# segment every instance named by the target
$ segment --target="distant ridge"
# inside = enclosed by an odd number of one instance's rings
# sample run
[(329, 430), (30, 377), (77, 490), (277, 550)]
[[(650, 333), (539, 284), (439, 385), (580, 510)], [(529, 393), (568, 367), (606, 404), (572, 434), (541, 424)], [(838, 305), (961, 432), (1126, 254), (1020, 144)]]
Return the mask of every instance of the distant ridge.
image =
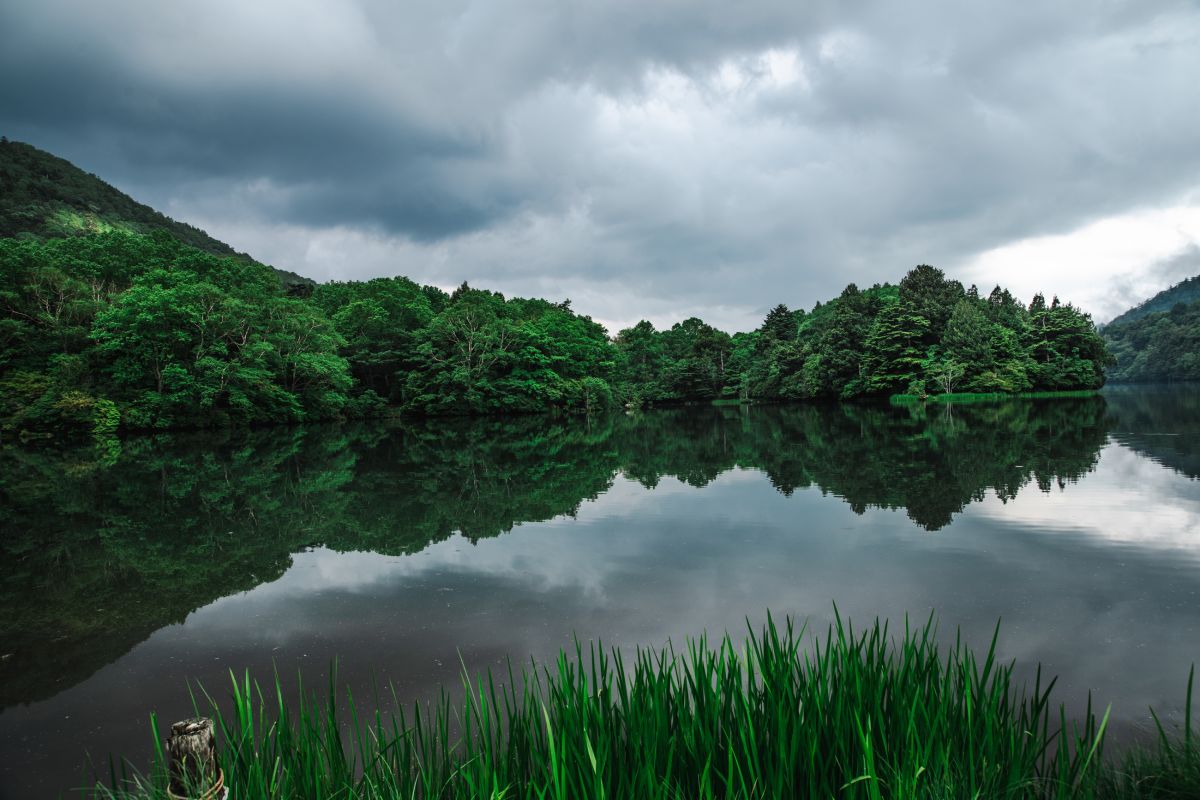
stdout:
[(1117, 317), (1100, 330), (1115, 361), (1108, 370), (1109, 379), (1116, 383), (1141, 383), (1187, 381), (1200, 381), (1200, 275), (1178, 283)]
[(1107, 328), (1134, 321), (1145, 317), (1157, 312), (1169, 311), (1178, 303), (1189, 304), (1200, 299), (1200, 274), (1184, 280), (1144, 301), (1114, 318), (1103, 327)]
[[(253, 259), (191, 225), (177, 221), (133, 199), (93, 174), (88, 173), (66, 160), (28, 144), (0, 137), (0, 237), (60, 238), (117, 229), (144, 234), (164, 230), (183, 243), (213, 254)], [(312, 280), (288, 271), (275, 269), (288, 291), (316, 284)]]

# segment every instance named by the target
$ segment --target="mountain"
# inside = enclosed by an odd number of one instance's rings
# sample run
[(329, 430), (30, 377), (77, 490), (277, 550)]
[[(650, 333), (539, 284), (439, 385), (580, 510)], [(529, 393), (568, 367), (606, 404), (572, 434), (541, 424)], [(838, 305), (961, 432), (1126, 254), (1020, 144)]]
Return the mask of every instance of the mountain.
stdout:
[[(1111, 323), (1103, 329), (1102, 335), (1116, 362), (1108, 371), (1110, 381), (1117, 383), (1200, 381), (1200, 298), (1189, 303), (1177, 302), (1166, 311), (1157, 311), (1128, 320)], [(1193, 284), (1200, 283), (1193, 278)]]
[(1099, 330), (1116, 362), (1108, 370), (1109, 380), (1115, 383), (1134, 383), (1188, 381), (1200, 380), (1200, 275), (1180, 282), (1121, 314)]
[(1135, 321), (1154, 313), (1170, 311), (1174, 306), (1180, 303), (1188, 304), (1200, 300), (1200, 275), (1196, 275), (1160, 292), (1153, 297), (1128, 310), (1116, 317), (1104, 326), (1105, 328)]
[[(114, 230), (146, 234), (163, 229), (181, 242), (215, 255), (252, 259), (195, 227), (172, 219), (146, 205), (139, 203), (95, 175), (84, 171), (70, 162), (28, 144), (0, 138), (0, 236), (44, 240)], [(316, 282), (291, 272), (275, 269), (289, 293), (306, 294)]]

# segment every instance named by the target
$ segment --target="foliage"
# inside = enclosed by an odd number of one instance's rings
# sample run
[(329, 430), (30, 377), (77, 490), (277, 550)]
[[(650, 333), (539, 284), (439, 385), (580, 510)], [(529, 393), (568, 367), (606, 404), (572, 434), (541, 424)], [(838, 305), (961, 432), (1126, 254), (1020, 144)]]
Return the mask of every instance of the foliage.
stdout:
[(269, 267), (235, 257), (217, 256), (186, 246), (162, 231), (149, 236), (114, 231), (87, 237), (38, 241), (0, 238), (0, 305), (5, 311), (0, 342), (0, 418), (4, 428), (20, 430), (60, 430), (109, 436), (119, 424), (134, 429), (317, 419), (339, 414), (345, 406), (351, 379), (339, 349), (344, 342), (324, 315), (305, 300), (288, 297)]
[[(905, 299), (899, 299), (886, 305), (873, 321), (866, 339), (865, 376), (865, 388), (874, 393), (888, 394), (897, 393), (917, 380), (923, 368), (924, 343), (929, 337), (930, 321), (919, 313), (911, 302)], [(847, 384), (847, 390), (855, 384)]]
[(626, 394), (636, 393), (643, 402), (673, 402), (720, 398), (737, 379), (731, 367), (733, 351), (732, 337), (694, 317), (675, 324), (665, 331), (656, 331), (651, 323), (643, 321), (632, 328), (621, 331), (616, 338), (616, 346), (620, 353)]
[(506, 299), (498, 293), (472, 289), (464, 283), (417, 337), (415, 369), (409, 372), (403, 390), (404, 408), (427, 413), (494, 413), (507, 411), (528, 412), (548, 408), (589, 409), (604, 405), (612, 397), (608, 384), (616, 364), (604, 328), (587, 317), (575, 314), (566, 302), (557, 304), (542, 300)]
[[(125, 429), (163, 429), (379, 415), (387, 405), (424, 414), (472, 414), (559, 409), (592, 413), (612, 405), (617, 353), (601, 325), (570, 310), (569, 303), (514, 299), (464, 286), (452, 295), (402, 279), (324, 284), (307, 297), (289, 296), (267, 267), (240, 258), (217, 256), (188, 247), (161, 231), (149, 236), (113, 231), (85, 237), (45, 240), (0, 239), (0, 429), (111, 434), (114, 408)], [(104, 423), (97, 426), (92, 407), (103, 409)]]
[(770, 311), (758, 331), (725, 337), (694, 318), (659, 333), (647, 321), (620, 332), (615, 341), (622, 365), (620, 388), (625, 396), (651, 402), (674, 402), (726, 398), (784, 400), (961, 391), (995, 393), (1099, 388), (1105, 381), (1104, 369), (1112, 361), (1089, 316), (1055, 298), (1049, 306), (1039, 294), (1027, 308), (998, 286), (985, 300), (927, 264), (910, 271), (898, 285), (876, 285), (863, 291), (851, 283), (838, 297), (806, 313), (778, 305)]
[[(1116, 360), (1116, 364), (1110, 373), (1110, 379), (1116, 382), (1188, 381), (1200, 380), (1200, 300), (1195, 300), (1188, 304), (1178, 303), (1168, 310), (1150, 313), (1125, 321), (1112, 323), (1104, 328), (1103, 334)], [(1193, 279), (1196, 285), (1200, 287), (1200, 279)]]
[[(168, 233), (176, 240), (215, 255), (251, 259), (195, 227), (172, 219), (134, 200), (94, 175), (86, 172), (67, 161), (27, 144), (3, 139), (0, 143), (0, 237), (22, 237), (40, 240), (114, 231), (149, 234), (159, 230)], [(306, 291), (313, 282), (294, 273), (277, 270), (277, 276), (291, 291)]]
[[(1088, 389), (1102, 386), (1109, 357), (1089, 317), (1073, 307), (1037, 296), (1027, 309), (998, 286), (986, 300), (929, 265), (916, 266), (897, 285), (847, 286), (840, 296), (807, 312), (776, 304), (758, 330), (730, 335), (693, 316), (660, 331), (644, 320), (609, 339), (604, 327), (562, 302), (515, 298), (463, 285), (451, 294), (401, 277), (319, 285), (259, 264), (196, 229), (168, 219), (65, 161), (27, 145), (3, 140), (0, 153), (0, 431), (112, 434), (113, 408), (126, 430), (298, 421), (396, 412), (429, 415), (466, 415), (555, 411), (593, 413), (614, 404), (640, 405), (719, 400), (790, 400), (954, 391), (993, 392)], [(1129, 368), (1136, 375), (1200, 373), (1194, 344), (1169, 326), (1195, 328), (1189, 316), (1160, 330), (1169, 341)]]
[[(237, 798), (359, 797), (364, 798), (763, 798), (796, 797), (897, 798), (1077, 798), (1190, 796), (1200, 787), (1200, 758), (1188, 715), (1181, 742), (1164, 738), (1156, 749), (1118, 763), (1103, 759), (1108, 712), (1099, 719), (1090, 707), (1074, 726), (1052, 700), (1054, 681), (1021, 688), (1014, 679), (1014, 665), (996, 663), (996, 638), (980, 657), (958, 641), (944, 653), (936, 642), (934, 620), (894, 635), (879, 621), (859, 632), (841, 618), (810, 645), (789, 617), (780, 627), (770, 617), (742, 642), (690, 640), (684, 649), (638, 650), (627, 665), (622, 651), (595, 645), (561, 653), (552, 667), (462, 676), (464, 699), (454, 704), (446, 691), (435, 705), (406, 714), (393, 687), (394, 712), (359, 708), (347, 693), (350, 725), (339, 724), (336, 680), (331, 678), (326, 697), (302, 695), (293, 711), (278, 681), (265, 687), (234, 674), (231, 713), (203, 691), (195, 712), (215, 718), (226, 784)], [(151, 775), (133, 778), (127, 767), (92, 794), (107, 799), (161, 797), (168, 767), (158, 745)]]
[(1200, 744), (1192, 725), (1192, 718), (1195, 669), (1194, 664), (1188, 678), (1182, 736), (1168, 736), (1160, 720), (1154, 715), (1158, 738), (1154, 747), (1138, 747), (1129, 752), (1118, 767), (1103, 770), (1098, 781), (1098, 796), (1117, 799), (1166, 800), (1200, 796)]

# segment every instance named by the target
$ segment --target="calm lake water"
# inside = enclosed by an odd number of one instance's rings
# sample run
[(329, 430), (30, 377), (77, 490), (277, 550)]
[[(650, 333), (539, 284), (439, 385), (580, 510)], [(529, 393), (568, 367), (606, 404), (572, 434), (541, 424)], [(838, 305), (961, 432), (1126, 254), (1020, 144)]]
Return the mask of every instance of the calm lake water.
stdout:
[(1189, 665), (1200, 659), (1200, 388), (1107, 389), (1100, 397), (931, 407), (807, 406), (661, 410), (589, 421), (540, 418), (328, 426), (131, 439), (112, 451), (0, 448), (0, 797), (45, 797), (78, 786), (114, 751), (147, 763), (152, 709), (165, 723), (190, 715), (189, 680), (224, 696), (230, 669), (320, 687), (336, 657), (338, 682), (366, 698), (372, 685), (392, 683), (407, 700), (427, 698), (439, 683), (456, 683), (463, 661), (471, 670), (551, 655), (577, 636), (621, 647), (657, 646), (706, 631), (739, 635), (771, 613), (795, 615), (822, 633), (837, 607), (858, 624), (937, 613), (942, 632), (985, 648), (999, 619), (1001, 655), (1029, 674), (1037, 661), (1059, 678), (1058, 698), (1076, 709), (1090, 691), (1113, 711), (1118, 736), (1134, 736), (1149, 723), (1148, 705), (1178, 723)]

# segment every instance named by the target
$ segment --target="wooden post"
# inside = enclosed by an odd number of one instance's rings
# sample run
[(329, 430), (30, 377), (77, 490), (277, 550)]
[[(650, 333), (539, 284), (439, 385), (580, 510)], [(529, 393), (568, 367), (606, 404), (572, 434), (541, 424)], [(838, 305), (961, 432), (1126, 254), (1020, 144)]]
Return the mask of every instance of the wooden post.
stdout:
[(208, 718), (191, 718), (172, 724), (170, 734), (166, 741), (170, 774), (169, 793), (172, 797), (185, 798), (202, 798), (206, 800), (219, 800), (228, 796), (224, 788), (224, 776), (216, 762), (216, 743), (212, 720)]

